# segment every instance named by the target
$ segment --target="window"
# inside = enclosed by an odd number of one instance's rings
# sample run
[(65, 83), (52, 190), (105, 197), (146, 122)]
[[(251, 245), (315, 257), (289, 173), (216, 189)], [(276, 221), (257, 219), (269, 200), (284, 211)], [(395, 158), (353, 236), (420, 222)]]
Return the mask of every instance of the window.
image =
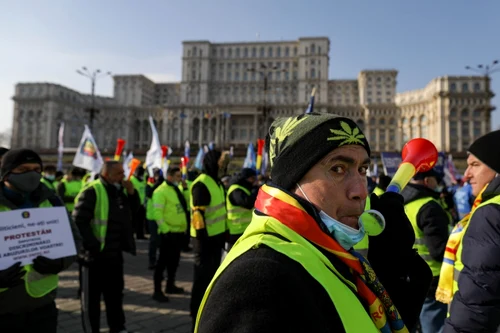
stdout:
[(318, 50), (318, 54), (321, 54), (321, 48), (319, 45)]
[(251, 53), (252, 51), (251, 55), (252, 57), (256, 57), (256, 55), (257, 49), (254, 47), (253, 46)]
[(276, 80), (281, 80), (281, 72), (276, 72), (275, 76), (276, 78)]
[(224, 56), (224, 50), (222, 47), (219, 52), (221, 58), (225, 57)]
[(298, 48), (296, 47), (294, 47), (294, 56), (297, 56), (298, 52)]
[(231, 58), (232, 56), (232, 50), (230, 47), (228, 50), (228, 58)]
[(356, 122), (358, 126), (361, 130), (362, 132), (364, 129), (364, 121), (362, 119), (358, 119)]
[(394, 145), (396, 141), (395, 130), (391, 128), (390, 130), (389, 128), (389, 142), (393, 144)]
[(456, 85), (455, 83), (451, 83), (450, 86), (450, 92), (456, 92)]
[(248, 74), (249, 73), (245, 72), (243, 74), (243, 81), (247, 81), (248, 79)]
[(473, 113), (473, 118), (479, 120), (481, 119), (481, 110), (475, 110)]
[(468, 92), (469, 90), (468, 83), (463, 83), (462, 86), (462, 92)]
[(422, 115), (420, 118), (420, 137), (424, 138), (428, 138), (428, 132), (427, 119), (425, 115)]
[(311, 69), (311, 73), (310, 76), (311, 74), (311, 79), (314, 79), (316, 77), (316, 73), (314, 68)]
[(465, 137), (469, 137), (469, 121), (463, 121), (462, 124), (462, 136)]
[(248, 56), (248, 48), (244, 48), (243, 55), (243, 57), (247, 58)]
[(277, 50), (277, 57), (281, 57), (281, 47), (278, 47)]
[(417, 134), (418, 128), (418, 124), (417, 119), (416, 117), (412, 117), (410, 120), (410, 136), (412, 139), (417, 137), (418, 133)]
[(261, 47), (260, 50), (260, 57), (264, 57), (265, 56), (265, 52), (264, 47)]
[(368, 103), (372, 103), (372, 99), (370, 98), (368, 98), (367, 101)]
[(373, 128), (371, 128), (370, 131), (370, 142), (368, 142), (372, 145), (375, 144), (377, 138), (376, 134), (377, 134), (376, 130)]
[(270, 47), (268, 49), (268, 57), (273, 57), (273, 49), (274, 48)]
[(289, 55), (289, 47), (286, 47), (285, 50), (285, 56), (288, 57)]
[(385, 124), (385, 118), (380, 118), (379, 121), (379, 125), (384, 126)]
[(370, 124), (371, 126), (375, 126), (376, 122), (376, 120), (373, 116), (371, 119), (370, 117)]
[(227, 81), (231, 81), (232, 77), (232, 73), (231, 72), (227, 72), (226, 79)]
[(457, 115), (457, 111), (455, 109), (451, 109), (450, 112), (450, 117), (456, 117)]
[(376, 80), (377, 82), (381, 82), (381, 77), (377, 77)]
[(284, 75), (285, 76), (285, 80), (287, 80), (288, 82), (289, 78), (289, 73), (287, 70)]
[(461, 116), (462, 119), (467, 118), (469, 117), (469, 113), (468, 109), (464, 109), (463, 111), (462, 109)]
[(474, 92), (480, 92), (481, 88), (480, 89), (480, 84), (478, 83), (474, 83)]
[(235, 72), (235, 81), (239, 81), (240, 75), (240, 73), (239, 72)]
[(311, 54), (315, 54), (316, 51), (315, 44), (311, 44)]
[(240, 48), (236, 48), (235, 53), (236, 58), (239, 58), (240, 56)]

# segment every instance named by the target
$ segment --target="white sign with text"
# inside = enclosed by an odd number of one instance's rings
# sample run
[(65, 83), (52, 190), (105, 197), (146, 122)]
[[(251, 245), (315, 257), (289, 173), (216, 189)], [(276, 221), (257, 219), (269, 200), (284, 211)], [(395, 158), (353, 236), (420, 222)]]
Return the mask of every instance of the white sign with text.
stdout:
[(68, 215), (65, 207), (53, 207), (46, 208), (18, 209), (0, 213), (0, 270), (10, 267), (17, 262), (21, 262), (23, 266), (32, 263), (33, 259), (38, 256), (42, 256), (53, 259), (76, 255), (76, 250)]

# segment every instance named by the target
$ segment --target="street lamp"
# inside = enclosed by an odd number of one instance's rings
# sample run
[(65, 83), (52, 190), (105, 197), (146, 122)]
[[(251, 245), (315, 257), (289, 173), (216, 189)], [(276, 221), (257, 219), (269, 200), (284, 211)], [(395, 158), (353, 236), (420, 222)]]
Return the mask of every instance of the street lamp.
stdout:
[(76, 70), (77, 73), (90, 79), (91, 81), (91, 109), (86, 109), (90, 114), (90, 121), (89, 126), (92, 131), (93, 125), (95, 115), (100, 111), (95, 108), (95, 84), (98, 79), (111, 75), (111, 72), (102, 73), (99, 69), (92, 72), (87, 69), (84, 65), (81, 69)]
[(268, 116), (273, 107), (267, 105), (267, 100), (268, 82), (269, 74), (272, 72), (286, 72), (286, 69), (280, 69), (276, 66), (268, 67), (262, 62), (259, 69), (253, 68), (248, 68), (247, 71), (249, 72), (260, 73), (261, 77), (263, 77), (264, 85), (263, 89), (264, 93), (263, 106), (259, 107), (257, 111), (261, 111), (264, 118), (264, 126), (261, 127), (263, 131), (263, 136), (265, 137), (267, 131), (268, 121)]
[[(476, 67), (466, 66), (465, 69), (468, 70), (478, 73), (484, 76), (486, 83), (486, 91), (488, 95), (491, 95), (490, 88), (490, 82), (491, 74), (495, 73), (500, 71), (500, 67), (495, 67), (499, 64), (499, 60), (493, 60), (491, 64), (487, 65), (480, 64)], [(492, 97), (494, 96), (489, 96)]]

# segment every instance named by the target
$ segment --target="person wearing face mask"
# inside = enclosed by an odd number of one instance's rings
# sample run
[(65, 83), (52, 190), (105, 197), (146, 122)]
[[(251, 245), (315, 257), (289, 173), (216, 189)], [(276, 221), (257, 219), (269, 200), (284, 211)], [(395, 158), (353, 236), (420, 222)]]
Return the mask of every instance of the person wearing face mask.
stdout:
[[(21, 267), (19, 263), (0, 271), (0, 325), (2, 332), (16, 332), (23, 333), (40, 332), (55, 333), (57, 329), (57, 320), (58, 314), (55, 303), (58, 281), (58, 273), (66, 269), (75, 261), (76, 256), (55, 259), (49, 259), (45, 257), (36, 257), (31, 264)], [(42, 162), (38, 154), (31, 150), (25, 149), (14, 149), (4, 155), (0, 172), (0, 212), (22, 209), (33, 208), (64, 207), (64, 204), (58, 196), (41, 183)], [(76, 249), (81, 246), (81, 238), (77, 228), (69, 218)], [(4, 222), (12, 222), (0, 219), (0, 228)]]
[(168, 168), (166, 181), (155, 190), (153, 194), (153, 217), (157, 224), (158, 232), (160, 239), (160, 252), (154, 274), (154, 290), (153, 299), (159, 302), (168, 302), (169, 299), (163, 293), (161, 289), (163, 278), (163, 271), (167, 270), (167, 281), (165, 293), (169, 294), (181, 294), (184, 292), (183, 288), (177, 287), (175, 283), (176, 272), (180, 261), (180, 254), (185, 242), (185, 234), (187, 227), (189, 216), (189, 212), (185, 198), (178, 187), (182, 179), (181, 170), (177, 167)]
[(367, 259), (351, 248), (365, 235), (365, 227), (360, 217), (364, 210), (368, 194), (366, 173), (370, 163), (370, 147), (360, 128), (350, 119), (331, 114), (310, 113), (304, 115), (276, 119), (271, 126), (266, 142), (271, 168), (271, 180), (260, 188), (256, 201), (251, 223), (230, 251), (207, 289), (200, 308), (195, 331), (199, 333), (252, 332), (406, 332), (415, 325), (431, 279), (429, 267), (412, 248), (415, 239), (412, 227), (404, 212), (403, 199), (399, 194), (391, 193), (370, 197), (371, 209), (379, 211), (385, 219), (385, 229), (377, 236), (369, 235), (370, 249)]
[(100, 332), (100, 304), (102, 294), (106, 305), (107, 322), (111, 333), (125, 332), (125, 317), (123, 307), (124, 274), (122, 252), (126, 252), (136, 255), (136, 248), (132, 220), (140, 205), (139, 196), (130, 181), (124, 179), (124, 170), (122, 164), (116, 161), (106, 161), (103, 166), (99, 178), (89, 183), (78, 195), (73, 213), (73, 218), (80, 231), (83, 238), (83, 246), (85, 257), (90, 259), (81, 262), (88, 270), (88, 290), (81, 289), (88, 300), (88, 315), (92, 333)]
[(190, 307), (190, 312), (193, 322), (193, 329), (199, 307), (205, 291), (220, 264), (223, 249), (225, 242), (226, 223), (227, 215), (225, 198), (226, 198), (224, 185), (220, 182), (220, 176), (224, 174), (226, 169), (229, 156), (226, 152), (222, 153), (217, 150), (210, 150), (205, 156), (203, 160), (203, 171), (194, 181), (191, 188), (191, 223), (190, 232), (193, 242), (193, 251), (195, 255), (193, 284), (192, 289)]
[(56, 174), (56, 167), (52, 165), (48, 165), (44, 167), (44, 170), (42, 175), (41, 182), (51, 190), (55, 192), (56, 190), (55, 186)]
[(449, 239), (441, 273), (442, 277), (439, 284), (439, 296), (443, 302), (451, 303), (449, 310), (450, 316), (446, 319), (444, 333), (467, 332), (499, 332), (500, 323), (500, 212), (500, 151), (497, 147), (500, 140), (500, 129), (489, 133), (477, 139), (468, 149), (467, 168), (464, 174), (465, 180), (469, 182), (472, 188), (472, 193), (476, 198), (472, 207), (471, 213), (464, 217), (455, 227)]
[(420, 317), (420, 321), (422, 333), (438, 333), (442, 332), (447, 310), (446, 305), (440, 302), (435, 299), (435, 294), (439, 279), (441, 266), (449, 233), (450, 219), (440, 202), (440, 188), (438, 185), (439, 174), (433, 169), (431, 171), (416, 174), (410, 184), (408, 184), (402, 192), (405, 202), (405, 210), (415, 232), (415, 243), (414, 247), (429, 266), (433, 274), (433, 278), (432, 283), (427, 295)]

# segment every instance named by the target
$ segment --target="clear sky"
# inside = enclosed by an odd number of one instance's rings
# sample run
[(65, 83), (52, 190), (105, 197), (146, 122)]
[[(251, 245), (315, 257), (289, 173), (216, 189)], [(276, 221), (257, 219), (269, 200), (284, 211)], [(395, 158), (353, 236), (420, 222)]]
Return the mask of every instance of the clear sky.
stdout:
[[(158, 81), (175, 81), (181, 78), (181, 40), (209, 40), (215, 42), (238, 41), (255, 41), (258, 33), (261, 40), (294, 40), (302, 36), (327, 36), (331, 40), (329, 78), (356, 78), (359, 71), (365, 69), (394, 68), (398, 70), (398, 92), (422, 88), (434, 77), (445, 75), (470, 75), (465, 66), (487, 63), (500, 58), (500, 0), (472, 1), (468, 0), (414, 1), (390, 0), (342, 0), (255, 0), (251, 1), (231, 0), (157, 0), (51, 0), (47, 1), (31, 0), (0, 0), (0, 132), (12, 126), (12, 117), (14, 86), (17, 82), (53, 82), (84, 92), (90, 92), (90, 83), (87, 79), (76, 74), (75, 69), (85, 66), (119, 74), (145, 74)], [(112, 79), (105, 78), (97, 83), (97, 93), (112, 96)], [(492, 90), (500, 96), (500, 72), (493, 79)], [(500, 126), (500, 109), (493, 114), (493, 128)], [(492, 102), (500, 107), (500, 97), (496, 97)]]

